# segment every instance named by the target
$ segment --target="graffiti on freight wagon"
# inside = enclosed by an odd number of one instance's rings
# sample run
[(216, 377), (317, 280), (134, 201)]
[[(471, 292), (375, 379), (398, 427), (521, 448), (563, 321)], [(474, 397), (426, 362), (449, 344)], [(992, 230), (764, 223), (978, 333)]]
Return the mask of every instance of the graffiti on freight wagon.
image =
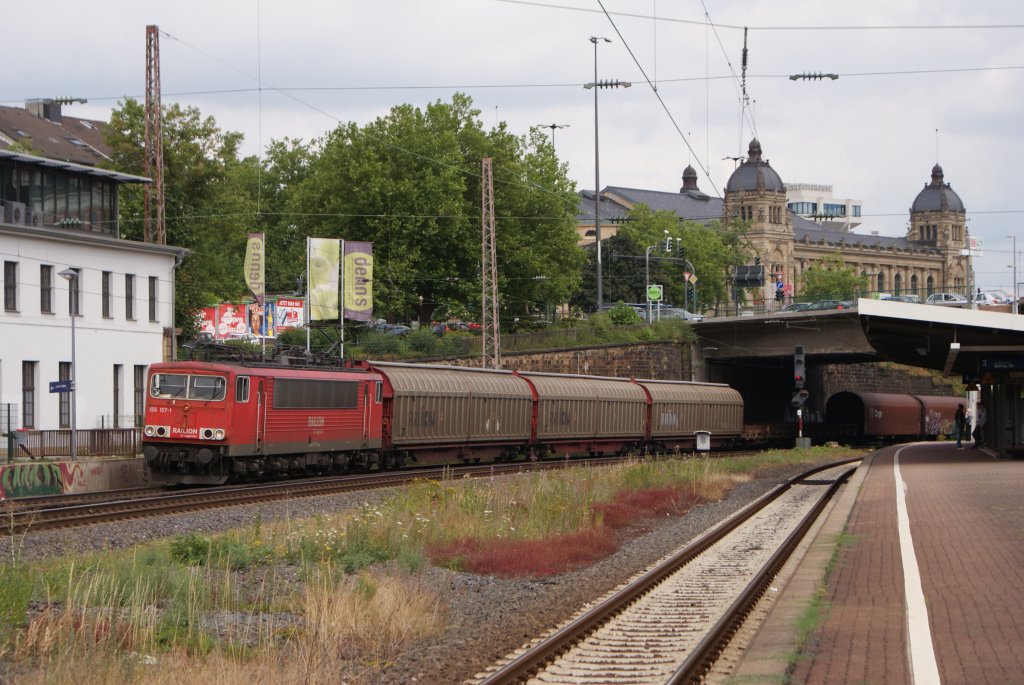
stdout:
[(32, 463), (30, 464), (16, 464), (0, 466), (0, 498), (12, 498), (63, 494), (77, 483), (81, 483), (86, 476), (80, 464), (60, 463)]

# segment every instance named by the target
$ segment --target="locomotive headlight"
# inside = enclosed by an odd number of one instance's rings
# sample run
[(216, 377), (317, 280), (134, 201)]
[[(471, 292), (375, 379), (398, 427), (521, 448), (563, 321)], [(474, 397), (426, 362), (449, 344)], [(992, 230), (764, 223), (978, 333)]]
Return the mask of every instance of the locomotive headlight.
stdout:
[(226, 434), (225, 428), (218, 428), (205, 427), (200, 429), (199, 433), (199, 437), (204, 440), (223, 440)]
[(153, 437), (155, 434), (155, 427), (150, 425), (145, 425), (144, 432), (147, 437)]
[(170, 430), (168, 426), (146, 425), (144, 429), (144, 435), (147, 437), (166, 437), (170, 434)]

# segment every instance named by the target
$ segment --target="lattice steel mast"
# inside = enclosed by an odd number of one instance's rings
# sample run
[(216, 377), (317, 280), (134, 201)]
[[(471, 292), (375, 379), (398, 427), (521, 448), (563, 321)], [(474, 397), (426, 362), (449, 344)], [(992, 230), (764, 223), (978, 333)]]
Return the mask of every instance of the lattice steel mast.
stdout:
[[(163, 164), (161, 119), (160, 72), (158, 29), (157, 25), (147, 25), (146, 30), (146, 82), (145, 105), (145, 154), (144, 175), (152, 179), (152, 183), (144, 185), (144, 241), (166, 244), (164, 203)], [(153, 227), (153, 218), (154, 212), (156, 217), (155, 237)]]
[(492, 158), (482, 158), (482, 256), (481, 269), (482, 291), (482, 368), (501, 369), (500, 350), (500, 337), (498, 307), (497, 274), (493, 190)]

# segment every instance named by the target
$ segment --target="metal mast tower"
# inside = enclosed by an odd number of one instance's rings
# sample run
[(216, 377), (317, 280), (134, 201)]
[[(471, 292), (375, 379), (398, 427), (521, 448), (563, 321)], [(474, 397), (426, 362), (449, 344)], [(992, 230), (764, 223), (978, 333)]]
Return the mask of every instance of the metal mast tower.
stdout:
[(482, 163), (482, 260), (481, 264), (482, 296), (482, 368), (501, 369), (496, 256), (493, 187), (492, 158), (483, 158)]
[[(163, 164), (161, 119), (160, 72), (158, 29), (157, 25), (147, 25), (146, 30), (146, 83), (145, 106), (145, 159), (144, 174), (154, 182), (144, 186), (144, 241), (166, 244), (164, 203)], [(153, 219), (154, 209), (156, 216), (155, 237), (153, 229)]]

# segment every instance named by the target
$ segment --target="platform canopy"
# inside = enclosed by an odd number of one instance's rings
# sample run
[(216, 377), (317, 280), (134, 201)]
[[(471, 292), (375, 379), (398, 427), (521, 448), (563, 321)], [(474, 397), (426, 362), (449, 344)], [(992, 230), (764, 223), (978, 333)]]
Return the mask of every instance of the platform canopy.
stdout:
[(903, 302), (860, 299), (857, 304), (861, 325), (868, 342), (883, 359), (907, 365), (935, 369), (948, 373), (974, 375), (989, 372), (1024, 371), (1024, 315), (968, 309), (938, 305), (911, 304)]

